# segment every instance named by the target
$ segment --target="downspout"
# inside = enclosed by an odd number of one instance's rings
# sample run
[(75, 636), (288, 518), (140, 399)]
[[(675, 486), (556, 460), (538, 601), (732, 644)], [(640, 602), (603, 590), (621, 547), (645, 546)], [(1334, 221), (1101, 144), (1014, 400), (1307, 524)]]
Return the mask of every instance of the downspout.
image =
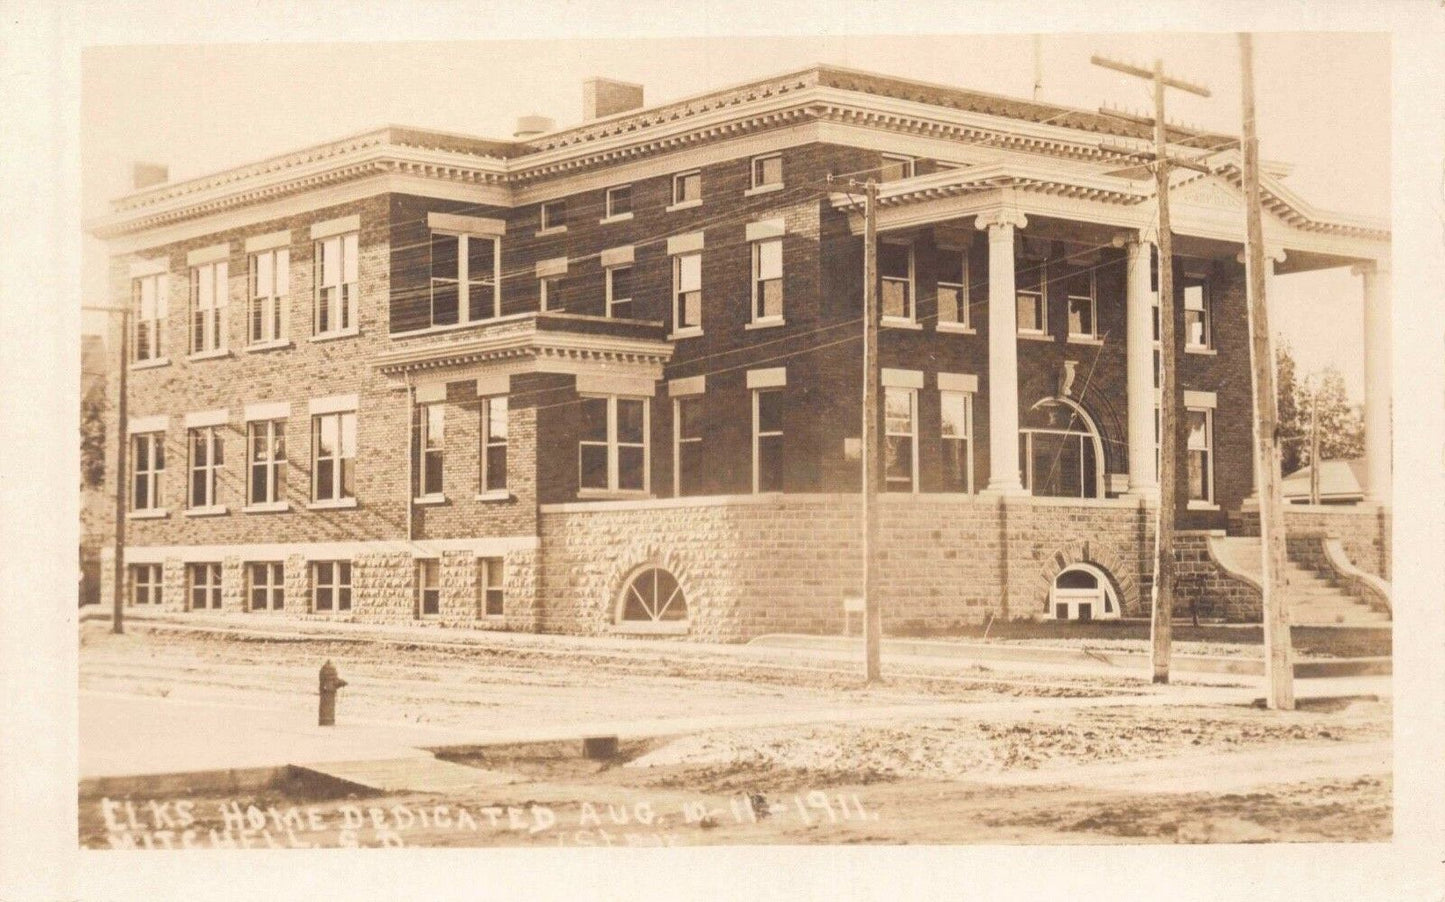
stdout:
[(415, 505), (413, 495), (414, 491), (416, 438), (414, 434), (416, 426), (415, 421), (415, 390), (410, 378), (410, 373), (406, 372), (405, 379), (407, 398), (407, 426), (406, 430), (407, 442), (408, 479), (405, 485), (406, 497), (406, 539), (409, 547), (414, 542), (414, 513)]

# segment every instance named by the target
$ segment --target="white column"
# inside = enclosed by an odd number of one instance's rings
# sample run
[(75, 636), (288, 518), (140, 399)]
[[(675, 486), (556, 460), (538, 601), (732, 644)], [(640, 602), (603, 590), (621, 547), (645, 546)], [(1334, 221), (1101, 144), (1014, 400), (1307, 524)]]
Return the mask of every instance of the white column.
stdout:
[(988, 357), (990, 474), (987, 491), (996, 494), (1023, 494), (1019, 465), (1018, 438), (1019, 431), (1017, 306), (1015, 276), (1014, 231), (1027, 225), (1027, 217), (1015, 210), (1001, 209), (978, 217), (976, 227), (989, 230)]
[(1153, 336), (1154, 309), (1151, 282), (1152, 244), (1134, 236), (1128, 236), (1122, 241), (1127, 253), (1127, 275), (1126, 288), (1127, 430), (1129, 466), (1129, 495), (1157, 498), (1159, 493), (1155, 439), (1154, 341)]
[(1364, 326), (1363, 334), (1365, 398), (1364, 417), (1366, 471), (1368, 483), (1366, 498), (1387, 506), (1391, 503), (1392, 472), (1391, 401), (1391, 352), (1392, 292), (1389, 260), (1380, 260), (1370, 264), (1357, 265), (1352, 271), (1363, 276)]

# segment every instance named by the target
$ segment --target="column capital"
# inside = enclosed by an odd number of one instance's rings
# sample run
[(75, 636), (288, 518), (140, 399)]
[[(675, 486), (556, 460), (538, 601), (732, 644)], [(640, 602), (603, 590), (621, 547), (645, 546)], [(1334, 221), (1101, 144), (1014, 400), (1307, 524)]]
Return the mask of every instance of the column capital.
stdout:
[(1351, 266), (1351, 273), (1358, 276), (1365, 275), (1388, 274), (1390, 271), (1390, 262), (1387, 258), (1386, 260), (1371, 260), (1358, 262)]
[(999, 208), (979, 214), (976, 219), (976, 228), (980, 230), (1008, 227), (1022, 229), (1027, 227), (1027, 217), (1021, 211), (1011, 208)]
[(1142, 230), (1131, 230), (1117, 233), (1111, 238), (1111, 245), (1116, 248), (1124, 248), (1130, 246), (1154, 245), (1155, 241)]
[[(1276, 245), (1266, 245), (1264, 249), (1264, 255), (1267, 261), (1271, 260), (1276, 263), (1281, 263), (1285, 261), (1287, 257), (1287, 253), (1285, 249)], [(1236, 262), (1242, 264), (1246, 263), (1246, 251), (1242, 249), (1235, 256)]]

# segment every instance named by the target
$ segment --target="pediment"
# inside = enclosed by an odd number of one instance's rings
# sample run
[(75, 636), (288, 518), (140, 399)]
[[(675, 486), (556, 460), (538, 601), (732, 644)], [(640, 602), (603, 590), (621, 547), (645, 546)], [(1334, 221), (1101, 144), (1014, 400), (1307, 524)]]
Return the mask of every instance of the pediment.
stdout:
[(1243, 210), (1243, 198), (1241, 192), (1232, 185), (1214, 176), (1206, 176), (1194, 180), (1171, 191), (1170, 198), (1172, 204), (1180, 204), (1232, 211)]

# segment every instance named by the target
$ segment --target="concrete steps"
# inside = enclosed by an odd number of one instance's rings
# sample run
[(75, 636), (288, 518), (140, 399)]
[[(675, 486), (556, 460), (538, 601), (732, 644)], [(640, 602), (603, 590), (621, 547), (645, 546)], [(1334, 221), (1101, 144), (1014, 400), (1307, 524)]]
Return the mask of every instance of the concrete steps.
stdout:
[(295, 766), (299, 770), (367, 789), (385, 792), (413, 792), (446, 793), (503, 785), (517, 781), (514, 775), (471, 767), (441, 760), (429, 755), (416, 755), (400, 758), (362, 761), (336, 762)]
[[(1295, 625), (1345, 625), (1390, 623), (1389, 613), (1376, 610), (1363, 599), (1346, 591), (1330, 574), (1317, 571), (1292, 559), (1287, 561), (1284, 572), (1291, 623)], [(1223, 556), (1230, 565), (1259, 580), (1262, 572), (1260, 539), (1255, 537), (1228, 537), (1222, 541)]]

